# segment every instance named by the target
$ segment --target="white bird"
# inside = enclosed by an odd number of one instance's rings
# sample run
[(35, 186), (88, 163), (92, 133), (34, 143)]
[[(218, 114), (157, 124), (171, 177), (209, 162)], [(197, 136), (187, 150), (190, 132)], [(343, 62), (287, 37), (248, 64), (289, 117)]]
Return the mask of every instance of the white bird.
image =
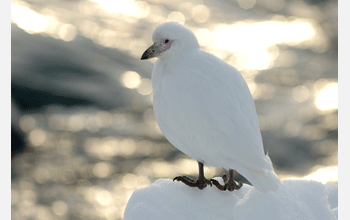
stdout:
[[(275, 173), (269, 155), (265, 155), (255, 105), (249, 89), (244, 79), (237, 69), (211, 54), (201, 50), (196, 37), (187, 27), (175, 22), (167, 22), (158, 26), (153, 33), (153, 45), (146, 50), (140, 60), (158, 57), (152, 72), (153, 106), (156, 119), (162, 132), (169, 142), (184, 153), (198, 161), (199, 167), (199, 176), (196, 181), (184, 176), (173, 178), (193, 187), (203, 188), (213, 184), (221, 190), (230, 190), (239, 189), (243, 184), (236, 184), (233, 178), (233, 169), (240, 173), (258, 190), (264, 193), (277, 190), (279, 186), (280, 181)], [(224, 186), (214, 179), (208, 180), (204, 177), (203, 163), (216, 167), (222, 167), (229, 170), (229, 179), (224, 175)]]

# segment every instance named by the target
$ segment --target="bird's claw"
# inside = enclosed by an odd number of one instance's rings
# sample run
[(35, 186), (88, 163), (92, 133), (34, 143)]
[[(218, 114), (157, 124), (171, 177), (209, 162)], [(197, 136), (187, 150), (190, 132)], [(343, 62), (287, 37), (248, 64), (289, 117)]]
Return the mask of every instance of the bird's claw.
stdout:
[(243, 184), (240, 182), (238, 182), (238, 184), (232, 179), (228, 179), (225, 173), (222, 177), (223, 181), (224, 181), (224, 185), (221, 185), (217, 180), (213, 179), (210, 180), (219, 190), (224, 191), (229, 190), (227, 191), (232, 191), (237, 190), (241, 188)]
[(212, 185), (211, 181), (204, 178), (200, 178), (197, 180), (192, 179), (186, 176), (178, 176), (173, 179), (173, 181), (180, 181), (187, 185), (191, 187), (196, 187), (200, 189), (201, 190), (205, 188), (205, 187), (209, 185), (212, 186)]
[(180, 181), (179, 175), (178, 177), (175, 177), (173, 180), (174, 182), (175, 180)]
[(224, 191), (226, 190), (226, 186), (225, 185), (221, 185), (217, 180), (213, 179), (210, 180), (212, 184), (216, 186), (219, 190)]

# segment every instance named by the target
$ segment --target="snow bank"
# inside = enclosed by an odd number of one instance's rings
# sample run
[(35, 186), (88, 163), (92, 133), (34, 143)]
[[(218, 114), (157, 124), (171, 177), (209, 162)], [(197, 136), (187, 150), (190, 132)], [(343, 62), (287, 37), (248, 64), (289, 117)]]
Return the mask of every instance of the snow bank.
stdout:
[(195, 188), (191, 188), (180, 182), (174, 182), (169, 179), (159, 179), (150, 186), (135, 191), (132, 195), (125, 210), (124, 216), (124, 220), (152, 219), (153, 220), (203, 219), (222, 220), (227, 219), (246, 220), (267, 219), (272, 220), (276, 219), (281, 220), (330, 220), (337, 219), (338, 211), (338, 184), (330, 184), (324, 185), (318, 182), (303, 180), (283, 180), (279, 189), (275, 192), (266, 194), (262, 194), (253, 187), (245, 184), (240, 190), (232, 192), (224, 192), (220, 191), (215, 187), (207, 187), (202, 190)]

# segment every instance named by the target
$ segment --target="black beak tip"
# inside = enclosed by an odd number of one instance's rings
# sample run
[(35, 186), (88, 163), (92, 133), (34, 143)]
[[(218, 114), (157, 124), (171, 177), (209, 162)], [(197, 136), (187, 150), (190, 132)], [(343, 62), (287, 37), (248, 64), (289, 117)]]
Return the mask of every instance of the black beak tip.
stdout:
[(146, 51), (142, 54), (141, 59), (142, 60), (149, 59), (149, 56), (148, 51)]

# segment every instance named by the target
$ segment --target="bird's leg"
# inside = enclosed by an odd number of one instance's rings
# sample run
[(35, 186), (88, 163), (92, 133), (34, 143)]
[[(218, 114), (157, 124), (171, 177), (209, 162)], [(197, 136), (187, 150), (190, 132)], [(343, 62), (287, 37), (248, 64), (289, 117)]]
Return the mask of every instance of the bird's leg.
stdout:
[(229, 172), (229, 179), (227, 179), (227, 175), (225, 173), (222, 177), (224, 181), (224, 185), (221, 185), (217, 180), (213, 179), (211, 179), (212, 184), (213, 184), (220, 190), (225, 191), (226, 189), (230, 191), (232, 191), (240, 189), (242, 187), (242, 183), (240, 182), (237, 184), (233, 178), (233, 169), (230, 169)]
[(173, 181), (178, 180), (176, 181), (180, 181), (191, 187), (197, 187), (201, 190), (205, 188), (208, 185), (212, 186), (212, 182), (204, 177), (204, 172), (203, 163), (199, 162), (198, 161), (199, 169), (199, 176), (197, 180), (194, 180), (186, 176), (179, 176), (174, 178)]
[(233, 178), (233, 169), (230, 169), (229, 172), (229, 178), (225, 183), (225, 187), (226, 185), (227, 190), (232, 191), (240, 189), (242, 187), (242, 183), (240, 182), (238, 182), (238, 185)]

